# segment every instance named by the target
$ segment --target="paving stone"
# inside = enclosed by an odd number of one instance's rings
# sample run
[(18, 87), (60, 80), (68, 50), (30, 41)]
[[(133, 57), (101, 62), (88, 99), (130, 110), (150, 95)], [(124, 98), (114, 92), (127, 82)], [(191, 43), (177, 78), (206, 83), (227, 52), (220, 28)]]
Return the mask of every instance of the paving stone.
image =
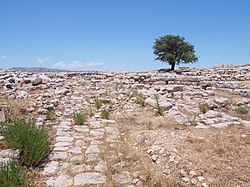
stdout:
[(102, 129), (93, 129), (95, 130), (90, 130), (90, 135), (95, 136), (101, 138), (102, 138), (104, 134), (104, 130)]
[(86, 146), (87, 145), (85, 141), (81, 140), (77, 140), (75, 143), (75, 146), (79, 147), (84, 146)]
[(72, 137), (68, 137), (62, 136), (64, 137), (59, 136), (61, 137), (56, 137), (56, 142), (71, 142), (75, 139)]
[(100, 153), (100, 149), (99, 149), (98, 145), (90, 145), (87, 149), (85, 153), (87, 154), (91, 154)]
[(51, 160), (59, 160), (57, 161), (62, 160), (67, 160), (68, 156), (69, 155), (65, 152), (55, 152), (51, 154), (50, 157)]
[(80, 147), (75, 147), (67, 151), (70, 153), (75, 154), (82, 154), (82, 148)]
[(106, 181), (106, 177), (101, 173), (96, 173), (92, 172), (90, 173), (82, 173), (75, 176), (74, 181), (74, 185), (91, 185), (104, 184)]
[(47, 164), (46, 165), (44, 169), (43, 174), (50, 176), (51, 175), (55, 174), (58, 168), (59, 162), (53, 161)]
[(73, 184), (73, 180), (70, 176), (63, 174), (61, 175), (55, 179), (55, 183), (54, 181), (55, 187), (65, 187), (72, 186)]
[(53, 151), (65, 151), (69, 149), (69, 147), (55, 147), (54, 146)]
[(72, 145), (72, 143), (70, 142), (59, 142), (54, 145), (56, 147), (63, 147)]

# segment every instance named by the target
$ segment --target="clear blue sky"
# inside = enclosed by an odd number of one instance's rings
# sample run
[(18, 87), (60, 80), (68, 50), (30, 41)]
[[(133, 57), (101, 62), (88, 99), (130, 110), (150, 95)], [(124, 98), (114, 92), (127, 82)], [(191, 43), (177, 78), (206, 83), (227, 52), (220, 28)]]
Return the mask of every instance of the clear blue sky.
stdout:
[(250, 0), (143, 0), (0, 0), (0, 68), (7, 68), (15, 66), (36, 66), (77, 70), (121, 71), (128, 70), (149, 70), (168, 67), (170, 66), (154, 60), (152, 48), (155, 38), (168, 34), (180, 35), (195, 46), (196, 53), (200, 58), (197, 67), (211, 67), (216, 64), (243, 64), (250, 63)]

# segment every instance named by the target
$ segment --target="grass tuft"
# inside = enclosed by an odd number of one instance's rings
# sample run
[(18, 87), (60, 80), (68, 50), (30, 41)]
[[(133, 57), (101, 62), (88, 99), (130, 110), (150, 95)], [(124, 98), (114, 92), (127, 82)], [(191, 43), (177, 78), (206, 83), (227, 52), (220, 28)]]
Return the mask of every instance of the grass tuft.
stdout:
[(56, 118), (55, 111), (53, 108), (49, 108), (48, 110), (47, 108), (46, 115), (46, 119), (49, 120), (54, 120)]
[(101, 111), (101, 115), (103, 119), (109, 119), (110, 115), (110, 111), (109, 110), (105, 110), (105, 109)]
[(79, 113), (75, 113), (73, 117), (73, 118), (75, 125), (83, 125), (85, 123), (86, 119), (86, 115), (82, 113), (78, 112)]
[(237, 114), (245, 115), (249, 113), (249, 109), (248, 108), (243, 106), (240, 106), (235, 109), (235, 110)]
[(95, 100), (95, 106), (97, 109), (101, 109), (100, 108), (102, 105), (102, 100), (101, 100), (97, 97)]
[(203, 115), (205, 113), (209, 110), (210, 110), (210, 109), (207, 103), (200, 103), (198, 107), (201, 113), (202, 111)]
[(155, 115), (158, 116), (163, 116), (165, 111), (163, 107), (161, 106), (160, 105), (159, 100), (159, 96), (157, 95), (155, 95), (156, 105), (156, 110)]

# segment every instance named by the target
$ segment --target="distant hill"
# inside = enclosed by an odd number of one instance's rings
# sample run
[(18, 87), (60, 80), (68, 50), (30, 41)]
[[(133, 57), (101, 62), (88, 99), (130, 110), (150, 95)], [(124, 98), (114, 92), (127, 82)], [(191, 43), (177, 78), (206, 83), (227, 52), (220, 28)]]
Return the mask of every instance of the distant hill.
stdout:
[(68, 72), (67, 70), (55, 69), (46, 68), (40, 67), (13, 67), (8, 70), (16, 71), (20, 71), (33, 72)]

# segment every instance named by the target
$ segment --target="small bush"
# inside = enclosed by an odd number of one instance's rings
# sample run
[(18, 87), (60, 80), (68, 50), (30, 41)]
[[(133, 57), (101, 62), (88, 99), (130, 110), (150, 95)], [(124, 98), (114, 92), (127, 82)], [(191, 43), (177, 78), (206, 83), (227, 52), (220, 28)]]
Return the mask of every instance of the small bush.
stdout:
[(98, 110), (102, 105), (102, 101), (97, 97), (95, 100), (95, 106)]
[(248, 108), (243, 106), (240, 106), (235, 109), (235, 110), (238, 114), (245, 115), (249, 113), (249, 109)]
[(49, 135), (47, 129), (37, 127), (34, 122), (28, 121), (30, 122), (26, 122), (23, 120), (16, 120), (12, 122), (11, 122), (4, 127), (2, 131), (2, 133), (4, 137), (6, 142), (12, 147), (20, 150), (20, 162), (25, 165), (29, 167), (30, 166), (35, 166), (47, 156), (49, 151), (50, 144)]
[(138, 95), (135, 100), (136, 103), (143, 107), (145, 107), (145, 99), (140, 95)]
[(27, 184), (27, 180), (25, 176), (23, 176), (21, 167), (14, 162), (15, 161), (10, 161), (10, 162), (1, 166), (0, 167), (0, 186), (3, 187), (15, 187), (26, 186)]
[(155, 115), (158, 116), (163, 116), (165, 111), (163, 107), (161, 106), (160, 105), (159, 100), (159, 96), (157, 95), (155, 95), (156, 105), (156, 110)]
[(189, 121), (191, 126), (196, 126), (197, 124), (196, 116), (194, 116), (190, 118)]
[(101, 113), (102, 118), (105, 119), (109, 119), (110, 115), (110, 112), (107, 110), (102, 110)]
[(85, 123), (86, 119), (86, 115), (79, 112), (77, 113), (75, 113), (73, 117), (73, 118), (75, 125), (83, 125)]
[(204, 114), (205, 113), (210, 109), (207, 103), (200, 103), (199, 106), (198, 106), (200, 111)]
[(48, 110), (47, 108), (46, 115), (46, 119), (51, 120), (52, 120), (56, 118), (55, 112), (53, 108), (49, 108)]

